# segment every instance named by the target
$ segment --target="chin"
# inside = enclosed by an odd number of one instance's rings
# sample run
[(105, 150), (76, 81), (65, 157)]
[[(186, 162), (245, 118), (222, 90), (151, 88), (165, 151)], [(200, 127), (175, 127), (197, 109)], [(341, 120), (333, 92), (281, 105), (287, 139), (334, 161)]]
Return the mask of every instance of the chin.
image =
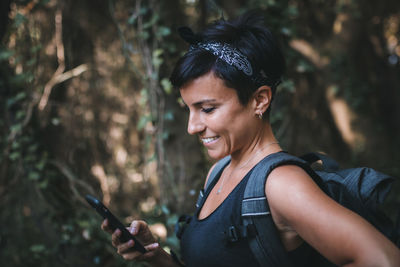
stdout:
[(208, 151), (208, 153), (209, 157), (213, 159), (214, 160), (219, 160), (229, 155), (226, 153), (216, 153), (216, 151)]

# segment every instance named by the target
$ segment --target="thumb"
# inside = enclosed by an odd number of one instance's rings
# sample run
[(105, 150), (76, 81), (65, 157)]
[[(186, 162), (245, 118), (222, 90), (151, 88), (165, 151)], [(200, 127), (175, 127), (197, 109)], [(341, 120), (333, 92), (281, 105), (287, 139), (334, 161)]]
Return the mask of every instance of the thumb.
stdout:
[(145, 246), (145, 249), (149, 252), (153, 251), (159, 248), (160, 247), (159, 243), (155, 242), (157, 243), (153, 243)]
[(144, 247), (147, 251), (146, 253), (141, 255), (140, 258), (140, 260), (148, 261), (152, 259), (155, 255), (157, 250), (160, 246), (159, 243), (153, 243), (148, 245)]

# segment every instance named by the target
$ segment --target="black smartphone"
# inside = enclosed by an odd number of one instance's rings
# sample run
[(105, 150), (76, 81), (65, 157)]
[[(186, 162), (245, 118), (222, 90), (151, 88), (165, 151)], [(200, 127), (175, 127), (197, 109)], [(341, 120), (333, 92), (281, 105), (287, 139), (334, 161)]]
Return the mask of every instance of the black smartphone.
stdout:
[(86, 195), (85, 197), (87, 201), (104, 219), (108, 219), (109, 226), (113, 231), (117, 229), (121, 230), (121, 234), (120, 238), (121, 242), (126, 242), (130, 240), (134, 240), (134, 244), (133, 249), (134, 249), (142, 253), (146, 253), (147, 251), (144, 247), (126, 228), (109, 210), (103, 203), (94, 197), (90, 195)]

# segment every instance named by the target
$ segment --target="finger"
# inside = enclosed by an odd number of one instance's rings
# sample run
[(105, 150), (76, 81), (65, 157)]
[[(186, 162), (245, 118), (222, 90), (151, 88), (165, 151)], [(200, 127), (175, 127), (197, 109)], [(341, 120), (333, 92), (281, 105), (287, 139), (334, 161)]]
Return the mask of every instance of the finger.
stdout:
[(120, 255), (126, 260), (140, 260), (141, 253), (136, 251), (132, 251), (132, 252), (121, 254)]
[(128, 227), (129, 232), (133, 235), (137, 235), (137, 234), (139, 231), (139, 221), (135, 220), (131, 223), (130, 227)]
[(139, 255), (136, 259), (145, 261), (149, 260), (155, 256), (155, 254), (160, 247), (159, 243), (153, 243), (146, 246), (145, 245), (145, 249), (148, 251), (144, 254)]
[(102, 222), (101, 227), (101, 229), (107, 232), (112, 234), (112, 230), (110, 229), (108, 219), (106, 219)]
[(131, 224), (128, 230), (129, 230), (132, 235), (137, 235), (138, 233), (146, 228), (147, 228), (147, 223), (145, 221), (139, 220), (133, 220)]
[(140, 256), (143, 254), (139, 252), (138, 251), (133, 249), (134, 244), (134, 240), (130, 240), (127, 242), (119, 245), (117, 249), (117, 253), (122, 256), (125, 260), (140, 260)]
[(122, 255), (122, 254), (134, 251), (133, 249), (132, 251), (132, 249), (134, 245), (134, 241), (132, 240), (127, 241), (129, 242), (122, 243), (118, 245), (117, 250), (118, 254)]
[(113, 232), (111, 237), (112, 241), (112, 244), (114, 247), (118, 247), (119, 246), (121, 242), (120, 241), (121, 231), (118, 229), (117, 228), (114, 232), (114, 234)]

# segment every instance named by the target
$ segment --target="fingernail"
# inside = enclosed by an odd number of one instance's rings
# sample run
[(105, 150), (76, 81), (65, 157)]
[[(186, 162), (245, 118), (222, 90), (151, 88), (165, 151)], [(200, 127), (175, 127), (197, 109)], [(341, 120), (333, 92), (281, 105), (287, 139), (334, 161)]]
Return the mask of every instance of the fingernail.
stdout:
[(130, 230), (131, 235), (132, 234), (136, 234), (136, 227), (131, 227)]
[(129, 246), (133, 246), (133, 242), (134, 244), (133, 240), (129, 240), (128, 243)]

